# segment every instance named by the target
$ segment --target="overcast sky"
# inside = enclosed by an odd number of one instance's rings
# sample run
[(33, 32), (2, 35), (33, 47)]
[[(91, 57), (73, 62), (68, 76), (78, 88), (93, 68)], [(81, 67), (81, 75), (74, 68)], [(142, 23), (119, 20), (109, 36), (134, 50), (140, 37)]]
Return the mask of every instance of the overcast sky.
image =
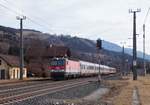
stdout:
[[(122, 42), (126, 41), (126, 47), (129, 47), (128, 46), (132, 47), (132, 39), (128, 39), (128, 38), (132, 38), (132, 34), (133, 14), (129, 14), (128, 10), (131, 9), (141, 8), (141, 12), (137, 13), (137, 34), (140, 34), (137, 38), (138, 45), (137, 48), (142, 51), (142, 45), (143, 47), (142, 40), (142, 27), (144, 20), (145, 17), (149, 7), (150, 7), (150, 0), (0, 0), (0, 25), (2, 25), (17, 28), (19, 27), (19, 23), (17, 19), (16, 21), (16, 16), (20, 14), (23, 14), (28, 17), (24, 22), (24, 28), (36, 29), (37, 30), (48, 33), (65, 34), (75, 36), (92, 39), (92, 40), (96, 40), (97, 38), (101, 38), (108, 41), (121, 45), (120, 42)], [(146, 53), (150, 54), (150, 47), (149, 43), (150, 37), (150, 12), (148, 18), (147, 16), (146, 27)]]

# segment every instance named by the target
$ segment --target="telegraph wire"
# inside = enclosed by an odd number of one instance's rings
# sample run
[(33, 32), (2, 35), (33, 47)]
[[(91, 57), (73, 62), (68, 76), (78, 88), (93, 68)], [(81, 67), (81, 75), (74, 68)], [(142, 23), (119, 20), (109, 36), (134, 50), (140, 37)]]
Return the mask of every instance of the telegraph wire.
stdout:
[[(53, 31), (47, 27), (44, 25), (43, 25), (31, 18), (27, 15), (23, 13), (22, 14), (10, 8), (9, 8), (3, 4), (0, 3), (0, 6), (12, 12), (16, 15), (24, 16), (25, 15), (28, 20), (35, 24), (36, 24), (42, 28), (46, 29), (45, 28), (50, 32), (51, 31)], [(5, 0), (5, 1), (6, 1), (7, 0)]]
[(0, 6), (12, 12), (16, 15), (19, 15), (17, 14), (22, 15), (16, 11), (11, 9), (4, 5), (0, 3)]
[[(4, 1), (11, 5), (14, 5), (17, 10), (21, 10), (20, 9), (18, 6), (11, 2), (7, 0), (2, 0)], [(47, 24), (47, 23), (44, 19), (40, 17), (39, 17), (31, 16), (35, 18), (36, 18), (41, 21), (46, 23), (47, 26), (49, 27), (50, 24)], [(29, 17), (28, 15), (30, 14), (24, 13), (26, 12), (22, 10), (23, 14)], [(30, 19), (31, 19), (31, 18), (30, 17)], [(37, 22), (36, 21), (36, 23), (37, 23)]]
[[(41, 26), (41, 27), (45, 27), (46, 28), (46, 27), (52, 26), (52, 25), (47, 23), (47, 21), (46, 22), (44, 18), (38, 16), (38, 17), (34, 15), (34, 16), (32, 16), (32, 19), (30, 15), (26, 13), (25, 11), (22, 11), (22, 12), (25, 16), (27, 16), (27, 17), (33, 23)], [(7, 0), (2, 0), (8, 3), (8, 4), (13, 5), (17, 10), (20, 10), (20, 8), (18, 6), (13, 3)], [(60, 28), (51, 28), (51, 29), (47, 29), (53, 32), (54, 30), (60, 30), (60, 31), (63, 31), (63, 29)], [(37, 21), (41, 21), (43, 24), (42, 24), (38, 22)], [(36, 21), (36, 20), (38, 20)], [(30, 17), (29, 16), (30, 16)]]
[(150, 8), (149, 8), (146, 15), (144, 19), (144, 25), (146, 22), (147, 18), (149, 14)]
[[(46, 28), (48, 31), (52, 31), (56, 29), (57, 30), (63, 30), (59, 28), (60, 29), (56, 28), (58, 29), (54, 28), (49, 29), (48, 27), (52, 25), (48, 24), (47, 23), (43, 18), (39, 17), (31, 16), (33, 17), (31, 18), (32, 17), (28, 17), (30, 16), (24, 12), (26, 11), (22, 11), (22, 14), (13, 10), (3, 5), (2, 7), (4, 7), (9, 10), (15, 13), (16, 15), (21, 14), (19, 15), (24, 16), (25, 15), (28, 20), (35, 24), (36, 24), (42, 28)], [(2, 0), (5, 1), (6, 4), (6, 2), (12, 6), (13, 5), (17, 10), (21, 10), (20, 9), (18, 6), (11, 2), (7, 0)], [(106, 29), (101, 31), (100, 34), (106, 33), (110, 31), (112, 31), (113, 27)], [(36, 21), (36, 20), (40, 20), (40, 21), (45, 23), (43, 24), (42, 24)], [(121, 22), (117, 23), (117, 24), (121, 24), (119, 23)], [(32, 18), (34, 17), (34, 19)]]
[[(13, 10), (13, 9), (8, 7), (3, 4), (1, 4), (2, 2), (0, 4), (0, 6), (14, 13), (15, 15), (26, 16), (26, 18), (34, 24), (35, 24), (41, 27), (42, 28), (46, 29), (47, 30), (49, 31), (47, 32), (54, 32), (52, 31), (56, 29), (57, 30), (56, 28), (51, 28), (51, 29), (47, 27), (51, 26), (52, 25), (48, 24), (47, 23), (43, 18), (39, 17), (32, 16), (32, 18), (28, 15), (30, 14), (26, 14), (25, 11), (20, 11), (23, 13), (20, 13), (15, 10)], [(18, 6), (11, 2), (7, 0), (3, 0), (6, 4), (6, 1), (8, 5), (9, 4), (14, 7), (18, 10), (20, 10), (20, 8)], [(112, 31), (113, 28), (114, 27), (110, 28), (104, 30), (99, 33), (101, 34), (106, 33), (110, 31)], [(40, 20), (40, 21), (45, 23), (43, 24), (42, 24), (36, 21), (36, 20)], [(58, 30), (63, 30), (59, 28)], [(117, 23), (120, 24), (120, 23), (121, 22)]]

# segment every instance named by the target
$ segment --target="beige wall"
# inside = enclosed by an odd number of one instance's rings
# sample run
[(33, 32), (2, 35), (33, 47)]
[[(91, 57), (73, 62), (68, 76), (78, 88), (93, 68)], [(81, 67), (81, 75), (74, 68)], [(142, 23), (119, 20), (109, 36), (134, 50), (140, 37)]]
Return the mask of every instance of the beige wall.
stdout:
[(27, 78), (27, 68), (24, 68), (23, 71), (23, 78)]
[(7, 69), (8, 71), (9, 67), (7, 65), (7, 64), (4, 60), (0, 58), (1, 62), (0, 69)]
[[(20, 68), (18, 67), (11, 67), (9, 73), (10, 79), (19, 79), (20, 77)], [(25, 67), (23, 70), (23, 78), (27, 78), (27, 69)]]
[[(10, 78), (8, 77), (9, 67), (6, 62), (3, 59), (0, 58), (1, 61), (0, 70), (5, 70), (5, 79), (7, 79)], [(2, 75), (0, 74), (0, 76)], [(1, 72), (0, 72), (1, 73)], [(1, 77), (0, 78), (1, 78)]]
[[(18, 67), (10, 67), (4, 60), (0, 58), (1, 62), (0, 69), (0, 77), (1, 75), (1, 70), (5, 70), (5, 79), (19, 79), (20, 77), (20, 68)], [(27, 70), (25, 67), (23, 70), (23, 78), (27, 78)], [(1, 76), (0, 78), (1, 80)]]

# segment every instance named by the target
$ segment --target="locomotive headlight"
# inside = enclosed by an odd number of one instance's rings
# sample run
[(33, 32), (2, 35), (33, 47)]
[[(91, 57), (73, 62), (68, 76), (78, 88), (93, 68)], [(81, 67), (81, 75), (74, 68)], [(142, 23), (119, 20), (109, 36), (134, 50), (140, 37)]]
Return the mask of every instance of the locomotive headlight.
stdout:
[(60, 71), (64, 72), (66, 70), (63, 69)]

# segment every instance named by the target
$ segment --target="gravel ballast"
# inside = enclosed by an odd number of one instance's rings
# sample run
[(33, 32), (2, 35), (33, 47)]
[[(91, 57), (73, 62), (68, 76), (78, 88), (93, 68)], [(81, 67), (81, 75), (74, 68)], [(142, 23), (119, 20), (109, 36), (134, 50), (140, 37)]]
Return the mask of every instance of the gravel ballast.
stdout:
[[(77, 87), (72, 88), (58, 92), (50, 94), (49, 94), (42, 96), (37, 97), (30, 99), (29, 99), (19, 102), (12, 104), (10, 105), (78, 105), (79, 103), (77, 104), (73, 104), (75, 103), (77, 103), (75, 102), (83, 99), (84, 101), (84, 97), (88, 96), (89, 95), (95, 91), (101, 88), (104, 88), (104, 86), (98, 84), (100, 83), (94, 82), (89, 82), (89, 84)], [(87, 104), (82, 104), (85, 105)], [(82, 105), (81, 103), (80, 105)], [(92, 103), (91, 105), (93, 105)]]

